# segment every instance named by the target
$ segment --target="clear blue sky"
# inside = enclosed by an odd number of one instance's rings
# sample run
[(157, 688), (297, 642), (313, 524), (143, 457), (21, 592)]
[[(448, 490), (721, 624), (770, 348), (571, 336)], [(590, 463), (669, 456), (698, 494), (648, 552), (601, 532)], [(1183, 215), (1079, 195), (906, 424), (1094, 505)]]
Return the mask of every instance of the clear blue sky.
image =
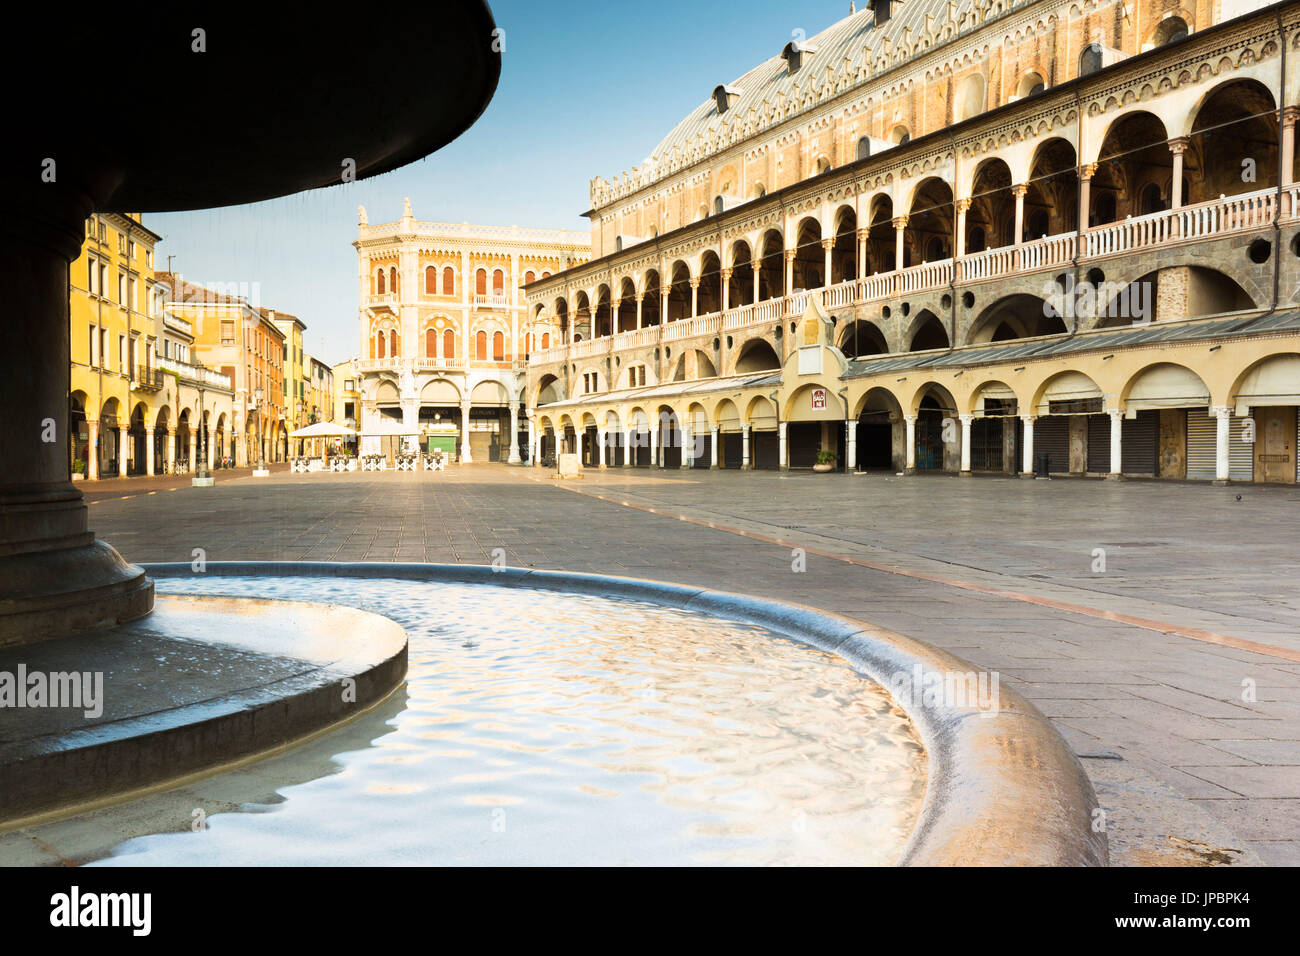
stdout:
[(501, 79), (493, 101), (473, 128), (434, 156), (381, 177), (257, 204), (207, 211), (146, 215), (145, 224), (165, 237), (157, 251), (157, 266), (170, 265), (192, 282), (258, 282), (261, 305), (297, 315), (307, 324), (306, 350), (332, 365), (353, 355), (357, 344), (356, 207), (365, 204), (370, 223), (396, 221), (408, 196), (417, 219), (586, 230), (590, 178), (615, 176), (641, 162), (659, 141), (720, 83), (730, 82), (781, 49), (797, 29), (810, 36), (848, 14), (848, 0), (723, 2), (670, 0), (649, 4), (489, 0), (498, 24), (506, 32)]

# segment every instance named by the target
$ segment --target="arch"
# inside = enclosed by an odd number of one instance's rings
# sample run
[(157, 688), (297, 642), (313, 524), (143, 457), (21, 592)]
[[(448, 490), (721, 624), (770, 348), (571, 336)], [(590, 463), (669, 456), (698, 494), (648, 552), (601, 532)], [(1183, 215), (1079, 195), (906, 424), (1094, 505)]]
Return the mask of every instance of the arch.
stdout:
[(950, 342), (947, 329), (935, 314), (928, 310), (921, 310), (913, 320), (905, 340), (909, 342), (908, 351), (915, 352), (950, 348)]
[(888, 353), (889, 349), (884, 333), (876, 324), (868, 320), (857, 320), (841, 324), (837, 334), (837, 346), (848, 359)]
[(904, 267), (921, 262), (930, 262), (949, 258), (951, 254), (950, 240), (953, 233), (953, 193), (950, 184), (937, 177), (927, 177), (917, 184), (912, 194), (904, 235)]
[(543, 374), (538, 382), (537, 395), (533, 406), (549, 404), (564, 400), (563, 386), (558, 377), (552, 374)]
[(1188, 407), (1205, 407), (1211, 404), (1210, 390), (1199, 375), (1185, 366), (1169, 362), (1154, 362), (1134, 373), (1125, 384), (1120, 394), (1120, 406), (1128, 411)]
[(926, 381), (915, 389), (908, 407), (911, 413), (915, 414), (923, 408), (931, 408), (954, 415), (958, 414), (958, 404), (952, 394), (945, 386), (933, 381)]
[(443, 331), (443, 337), (442, 358), (447, 359), (455, 359), (455, 333), (453, 329), (448, 328)]
[(721, 311), (721, 262), (717, 252), (711, 249), (705, 251), (701, 257), (696, 295), (695, 315), (707, 315)]
[(1011, 170), (1006, 161), (999, 157), (991, 157), (979, 163), (975, 170), (971, 190), (971, 204), (966, 217), (965, 251), (970, 254), (981, 252), (988, 248), (1000, 248), (1014, 243), (1014, 213), (1015, 203)]
[(1287, 352), (1266, 356), (1253, 363), (1236, 378), (1229, 393), (1229, 403), (1236, 406), (1240, 415), (1244, 407), (1283, 406), (1300, 405), (1300, 354)]
[(442, 294), (446, 296), (451, 296), (455, 294), (455, 273), (453, 267), (447, 266), (442, 271), (442, 282), (441, 284)]
[(1098, 43), (1090, 43), (1084, 47), (1080, 53), (1078, 61), (1078, 76), (1083, 77), (1093, 74), (1101, 70), (1104, 64), (1104, 55), (1102, 46)]
[(1108, 127), (1098, 155), (1097, 168), (1092, 180), (1090, 222), (1094, 227), (1131, 216), (1141, 215), (1139, 203), (1143, 187), (1149, 182), (1168, 183), (1171, 177), (1172, 155), (1168, 146), (1168, 136), (1164, 122), (1152, 113), (1140, 109), (1123, 115)]
[(1005, 341), (1015, 339), (1065, 333), (1067, 329), (1057, 309), (1043, 298), (1030, 294), (1022, 293), (1003, 297), (983, 309), (972, 325), (967, 337), (967, 344), (978, 344)]
[(1012, 388), (1000, 380), (990, 379), (981, 383), (972, 390), (965, 411), (970, 414), (981, 416), (1016, 414), (1018, 407), (1018, 397)]
[(484, 380), (473, 386), (470, 395), (471, 405), (483, 407), (507, 407), (511, 404), (508, 390), (499, 382), (495, 380)]
[(733, 308), (739, 306), (752, 304), (754, 300), (754, 263), (750, 244), (744, 240), (735, 240), (728, 251), (729, 265), (732, 274), (728, 280), (728, 307)]
[(434, 295), (437, 291), (437, 270), (435, 266), (430, 265), (425, 268), (425, 295)]
[(486, 269), (480, 267), (475, 272), (475, 294), (479, 296), (485, 296), (487, 293), (487, 283), (488, 275)]
[(1159, 21), (1149, 35), (1149, 41), (1143, 48), (1144, 50), (1158, 48), (1185, 38), (1189, 35), (1190, 31), (1187, 21), (1181, 16), (1171, 15), (1165, 17)]
[(752, 398), (746, 407), (745, 416), (745, 421), (749, 423), (752, 429), (765, 430), (775, 430), (778, 424), (776, 407), (770, 399), (760, 395)]
[(789, 292), (785, 288), (784, 249), (784, 236), (782, 230), (770, 228), (763, 232), (758, 244), (759, 294), (760, 301), (781, 297)]
[(1125, 285), (1103, 283), (1098, 290), (1094, 328), (1116, 328), (1153, 321), (1171, 321), (1252, 310), (1257, 307), (1253, 299), (1236, 280), (1221, 271), (1201, 266), (1176, 266), (1147, 273)]
[(985, 110), (985, 94), (986, 84), (982, 73), (974, 72), (963, 78), (958, 84), (954, 93), (953, 108), (953, 118), (955, 122), (960, 122), (977, 116)]
[(871, 155), (871, 142), (869, 137), (863, 136), (858, 139), (856, 146), (856, 160), (863, 160), (868, 159)]
[(1216, 86), (1205, 94), (1191, 116), (1188, 148), (1184, 156), (1184, 179), (1188, 201), (1193, 204), (1212, 200), (1222, 195), (1231, 196), (1263, 189), (1276, 189), (1279, 160), (1279, 133), (1274, 93), (1258, 80), (1247, 78), (1229, 80)]
[(474, 359), (477, 361), (486, 361), (488, 357), (488, 340), (486, 330), (481, 329), (475, 333), (475, 348)]
[(1025, 200), (1024, 240), (1029, 241), (1048, 235), (1058, 235), (1075, 232), (1077, 228), (1079, 183), (1076, 152), (1072, 143), (1062, 137), (1050, 137), (1036, 146), (1031, 160)]
[(735, 370), (737, 374), (747, 374), (756, 372), (780, 369), (781, 365), (780, 359), (774, 348), (765, 340), (761, 338), (752, 338), (743, 343), (737, 353), (735, 364)]
[(896, 237), (893, 222), (894, 211), (892, 198), (888, 194), (880, 193), (872, 198), (868, 207), (868, 241), (867, 245), (868, 269), (869, 274), (893, 271), (896, 267)]
[(713, 422), (720, 432), (727, 433), (741, 431), (742, 427), (739, 409), (731, 399), (723, 399), (716, 404), (714, 411)]
[(492, 274), (492, 295), (500, 296), (504, 294), (504, 273), (502, 269), (495, 269)]
[(386, 295), (387, 283), (385, 269), (381, 268), (377, 270), (376, 287), (376, 293), (379, 295)]
[(435, 378), (425, 383), (422, 387), (420, 393), (420, 405), (441, 407), (461, 405), (462, 400), (462, 392), (453, 381), (441, 378)]
[(397, 385), (390, 379), (381, 379), (376, 385), (374, 394), (375, 396), (374, 400), (375, 404), (395, 405), (400, 404), (400, 396)]
[(1076, 370), (1065, 370), (1050, 376), (1036, 389), (1029, 413), (1036, 414), (1071, 414), (1091, 410), (1101, 411), (1104, 394), (1102, 390), (1090, 376)]
[(492, 355), (493, 361), (501, 362), (505, 360), (504, 333), (499, 330), (493, 333), (492, 342)]
[(437, 330), (432, 325), (425, 329), (424, 346), (425, 346), (424, 355), (427, 359), (436, 357), (437, 337)]
[(824, 283), (824, 253), (822, 247), (822, 230), (820, 221), (815, 216), (806, 216), (797, 223), (795, 231), (794, 263), (792, 272), (793, 290), (821, 288)]
[(690, 281), (692, 277), (689, 266), (685, 261), (678, 259), (671, 264), (669, 274), (667, 312), (667, 322), (673, 322), (690, 317), (691, 296)]
[(896, 145), (903, 145), (908, 143), (911, 137), (910, 132), (907, 126), (900, 124), (894, 127), (890, 134), (889, 138), (892, 143)]
[(1030, 70), (1017, 82), (1015, 98), (1021, 99), (1040, 94), (1045, 91), (1045, 83), (1041, 75), (1035, 70)]

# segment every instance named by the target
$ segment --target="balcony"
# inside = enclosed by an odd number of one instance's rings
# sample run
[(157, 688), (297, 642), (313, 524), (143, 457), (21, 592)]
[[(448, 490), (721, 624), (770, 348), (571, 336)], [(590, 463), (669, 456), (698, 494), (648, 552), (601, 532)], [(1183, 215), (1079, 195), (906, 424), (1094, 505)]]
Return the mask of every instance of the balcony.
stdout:
[(388, 293), (377, 295), (370, 295), (367, 299), (367, 306), (373, 311), (386, 311), (395, 314), (397, 313), (400, 300), (398, 293)]
[(163, 386), (163, 373), (160, 368), (138, 367), (131, 386), (133, 390), (149, 392), (155, 392), (161, 390)]
[(158, 375), (165, 371), (175, 373), (183, 384), (233, 390), (233, 384), (229, 376), (200, 365), (191, 364), (174, 359), (158, 357)]
[(473, 298), (473, 305), (476, 310), (506, 310), (510, 308), (511, 304), (510, 297), (504, 294), (482, 295), (476, 295)]
[(812, 299), (827, 313), (947, 288), (954, 284), (969, 285), (1070, 265), (1077, 255), (1085, 261), (1212, 239), (1271, 227), (1276, 219), (1292, 221), (1300, 218), (1300, 183), (1283, 188), (1280, 208), (1277, 190), (1267, 189), (1092, 227), (1081, 233), (1065, 233), (1013, 245), (885, 272), (819, 289), (800, 290), (783, 297), (654, 326), (533, 352), (530, 365), (545, 365), (637, 347), (768, 326), (787, 315), (801, 316)]

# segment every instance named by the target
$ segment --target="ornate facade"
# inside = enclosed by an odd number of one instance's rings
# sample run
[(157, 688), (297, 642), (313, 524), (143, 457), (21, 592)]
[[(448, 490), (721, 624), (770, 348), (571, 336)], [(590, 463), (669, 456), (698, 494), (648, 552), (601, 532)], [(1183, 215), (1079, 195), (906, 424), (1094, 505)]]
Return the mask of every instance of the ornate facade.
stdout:
[(345, 377), (335, 368), (335, 380), (350, 382), (360, 403), (361, 454), (379, 453), (389, 435), (427, 450), (440, 447), (466, 463), (478, 460), (520, 461), (520, 411), (524, 396), (526, 358), (532, 350), (550, 348), (558, 341), (559, 329), (541, 322), (525, 330), (526, 312), (521, 287), (588, 260), (590, 245), (587, 235), (566, 231), (415, 221), (408, 199), (400, 221), (370, 226), (363, 207), (360, 213), (358, 251), (360, 294), (360, 350)]
[(1300, 5), (1216, 0), (875, 2), (814, 37), (795, 37), (776, 57), (713, 93), (636, 170), (591, 185), (593, 260), (527, 286), (528, 315), (538, 328), (559, 328), (560, 344), (530, 355), (527, 400), (536, 458), (565, 446), (594, 466), (801, 467), (830, 456), (843, 468), (1096, 474), (1295, 482), (1300, 382), (1300, 193), (1295, 166), (1295, 120), (1300, 111)]

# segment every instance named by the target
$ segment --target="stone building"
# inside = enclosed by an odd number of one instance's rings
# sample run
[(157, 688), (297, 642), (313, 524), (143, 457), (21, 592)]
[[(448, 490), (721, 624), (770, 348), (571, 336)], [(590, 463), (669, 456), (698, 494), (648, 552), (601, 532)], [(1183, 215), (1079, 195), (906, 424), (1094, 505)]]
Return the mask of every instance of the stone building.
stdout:
[(822, 452), (843, 468), (1121, 475), (1294, 482), (1300, 389), (1300, 197), (1293, 144), (1300, 91), (1300, 3), (1261, 6), (1249, 0), (963, 0), (876, 0), (813, 37), (796, 36), (748, 74), (719, 86), (632, 172), (590, 183), (593, 260), (526, 285), (530, 328), (558, 331), (557, 343), (530, 354), (526, 402), (535, 458), (561, 447), (581, 452), (589, 465), (751, 468), (809, 467)]
[(417, 442), (422, 450), (440, 448), (457, 455), (460, 461), (520, 461), (520, 414), (524, 393), (526, 359), (531, 350), (551, 347), (558, 339), (558, 327), (524, 330), (526, 314), (521, 287), (588, 260), (589, 237), (568, 231), (415, 221), (408, 199), (401, 220), (370, 226), (362, 208), (357, 242), (360, 290), (360, 350), (346, 375), (336, 365), (335, 378), (358, 396), (362, 455), (396, 447), (384, 434), (403, 433), (408, 447)]

